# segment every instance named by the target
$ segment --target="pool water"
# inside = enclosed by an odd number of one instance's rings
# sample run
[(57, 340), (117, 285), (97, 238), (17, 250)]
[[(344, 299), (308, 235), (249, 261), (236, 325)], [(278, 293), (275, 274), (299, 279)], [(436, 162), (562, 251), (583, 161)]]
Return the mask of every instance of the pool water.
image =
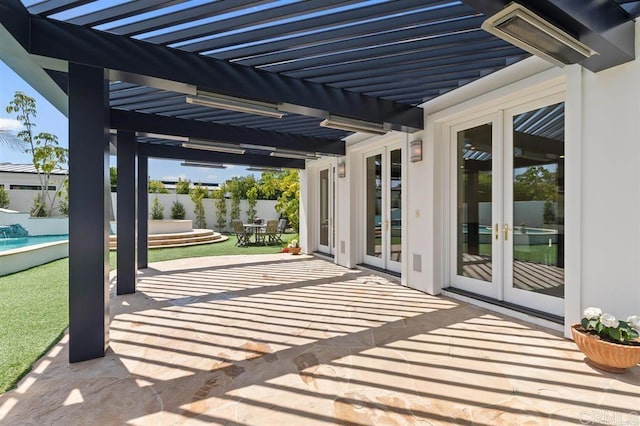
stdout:
[(31, 236), (19, 238), (0, 238), (0, 251), (4, 251), (45, 243), (61, 241), (68, 240), (68, 235), (47, 235), (43, 236)]

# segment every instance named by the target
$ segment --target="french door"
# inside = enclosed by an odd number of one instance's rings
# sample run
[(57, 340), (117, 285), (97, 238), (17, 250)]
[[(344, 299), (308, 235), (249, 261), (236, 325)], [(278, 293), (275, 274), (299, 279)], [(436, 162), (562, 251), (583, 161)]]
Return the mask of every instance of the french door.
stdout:
[(364, 154), (365, 186), (364, 250), (364, 263), (384, 269), (400, 273), (402, 258), (402, 153), (399, 144), (383, 148), (384, 149)]
[(319, 251), (328, 254), (333, 255), (335, 250), (335, 233), (334, 229), (335, 203), (335, 167), (329, 166), (328, 168), (320, 170), (319, 175), (319, 238), (318, 247)]
[(564, 315), (564, 160), (564, 104), (560, 95), (508, 109), (451, 127), (452, 175), (450, 276), (451, 285), (477, 294), (557, 315)]

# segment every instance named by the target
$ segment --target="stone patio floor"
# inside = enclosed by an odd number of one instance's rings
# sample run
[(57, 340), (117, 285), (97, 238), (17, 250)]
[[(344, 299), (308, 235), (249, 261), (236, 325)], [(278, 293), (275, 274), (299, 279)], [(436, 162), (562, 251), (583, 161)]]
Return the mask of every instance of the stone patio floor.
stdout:
[(176, 424), (281, 425), (347, 424), (352, 425), (470, 424), (482, 425), (640, 424), (640, 366), (619, 375), (602, 372), (587, 365), (572, 342), (549, 330), (447, 298), (427, 295), (368, 272), (346, 269), (315, 257), (280, 254), (186, 259), (153, 264), (141, 273), (137, 294), (111, 297), (110, 347), (105, 358), (69, 365), (67, 336), (42, 358), (16, 389), (0, 396), (0, 423), (10, 425), (172, 425)]

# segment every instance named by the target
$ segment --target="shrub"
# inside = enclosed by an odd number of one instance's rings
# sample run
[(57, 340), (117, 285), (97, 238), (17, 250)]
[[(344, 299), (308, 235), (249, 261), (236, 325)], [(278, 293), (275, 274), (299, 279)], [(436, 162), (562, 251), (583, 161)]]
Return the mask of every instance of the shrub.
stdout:
[(168, 193), (168, 191), (165, 186), (164, 183), (158, 180), (149, 180), (148, 185), (148, 192), (151, 193)]
[(63, 183), (63, 189), (60, 190), (59, 193), (60, 200), (58, 206), (59, 213), (67, 217), (69, 213), (69, 198), (68, 194), (69, 190), (69, 180), (65, 179)]
[(224, 183), (219, 190), (214, 193), (215, 200), (216, 214), (216, 221), (219, 232), (223, 232), (225, 228), (226, 224), (226, 220), (227, 210), (225, 194), (226, 190)]
[(30, 211), (30, 217), (48, 217), (46, 203), (42, 194), (43, 193), (38, 193), (33, 200), (33, 204)]
[(547, 200), (544, 204), (543, 213), (543, 222), (549, 224), (554, 224), (556, 221), (556, 216), (553, 203), (552, 202)]
[(185, 214), (186, 214), (184, 206), (181, 202), (177, 201), (176, 201), (172, 203), (171, 213), (171, 217), (172, 219), (181, 220), (185, 218)]
[(0, 186), (0, 208), (8, 208), (10, 203), (9, 195), (7, 190), (3, 187), (5, 186)]
[(176, 193), (179, 194), (189, 194), (190, 190), (190, 181), (188, 180), (184, 180), (184, 181), (180, 178), (179, 178), (176, 184)]
[(195, 223), (194, 224), (196, 228), (203, 229), (207, 226), (206, 222), (206, 218), (205, 211), (203, 203), (203, 199), (208, 196), (208, 190), (199, 183), (191, 190), (190, 197), (194, 204)]
[(258, 188), (255, 186), (246, 191), (246, 195), (248, 203), (248, 207), (247, 211), (246, 211), (249, 223), (253, 223), (255, 217), (257, 212), (256, 209), (258, 194)]
[(160, 203), (157, 197), (155, 197), (152, 205), (151, 214), (151, 218), (154, 220), (160, 220), (164, 219), (164, 208)]

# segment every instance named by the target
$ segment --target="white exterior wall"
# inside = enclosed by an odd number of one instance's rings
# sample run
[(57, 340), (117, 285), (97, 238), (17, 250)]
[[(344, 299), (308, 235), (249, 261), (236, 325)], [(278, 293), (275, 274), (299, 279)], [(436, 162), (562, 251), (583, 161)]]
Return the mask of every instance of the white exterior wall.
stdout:
[[(570, 324), (578, 321), (583, 308), (596, 305), (621, 318), (640, 313), (640, 69), (640, 59), (596, 74), (575, 65), (559, 69), (538, 58), (532, 57), (435, 99), (425, 104), (425, 131), (421, 134), (408, 135), (403, 149), (408, 152), (408, 141), (423, 138), (423, 161), (411, 164), (405, 155), (403, 191), (403, 255), (402, 282), (407, 285), (436, 295), (448, 286), (449, 177), (450, 173), (448, 148), (443, 142), (444, 124), (449, 120), (467, 118), (556, 93), (564, 93), (566, 121), (566, 242), (565, 335)], [(349, 267), (361, 262), (363, 253), (362, 221), (364, 217), (362, 153), (391, 141), (398, 135), (394, 132), (382, 137), (368, 137), (358, 134), (347, 138), (346, 177), (336, 179), (336, 263)], [(307, 167), (308, 208), (317, 210), (317, 176), (322, 162)], [(317, 217), (307, 212), (311, 246), (317, 245)], [(339, 249), (342, 241), (346, 243), (344, 253)], [(640, 58), (640, 39), (636, 44)]]
[[(640, 314), (640, 75), (640, 59), (596, 74), (582, 70), (583, 113), (582, 120), (582, 291), (582, 306), (598, 306), (624, 319), (629, 315)], [(636, 36), (636, 59), (639, 55), (640, 42)], [(640, 32), (636, 23), (636, 35)]]
[[(8, 193), (10, 201), (8, 209), (26, 212), (30, 211), (35, 197), (39, 191), (35, 190), (30, 190), (10, 189), (10, 185), (32, 185), (39, 186), (40, 184), (37, 174), (27, 173), (0, 172), (0, 186), (4, 186)], [(57, 175), (52, 175), (50, 179), (49, 185), (59, 188), (65, 176)], [(51, 189), (50, 193), (52, 197), (55, 192)], [(60, 201), (57, 197), (56, 203)]]

